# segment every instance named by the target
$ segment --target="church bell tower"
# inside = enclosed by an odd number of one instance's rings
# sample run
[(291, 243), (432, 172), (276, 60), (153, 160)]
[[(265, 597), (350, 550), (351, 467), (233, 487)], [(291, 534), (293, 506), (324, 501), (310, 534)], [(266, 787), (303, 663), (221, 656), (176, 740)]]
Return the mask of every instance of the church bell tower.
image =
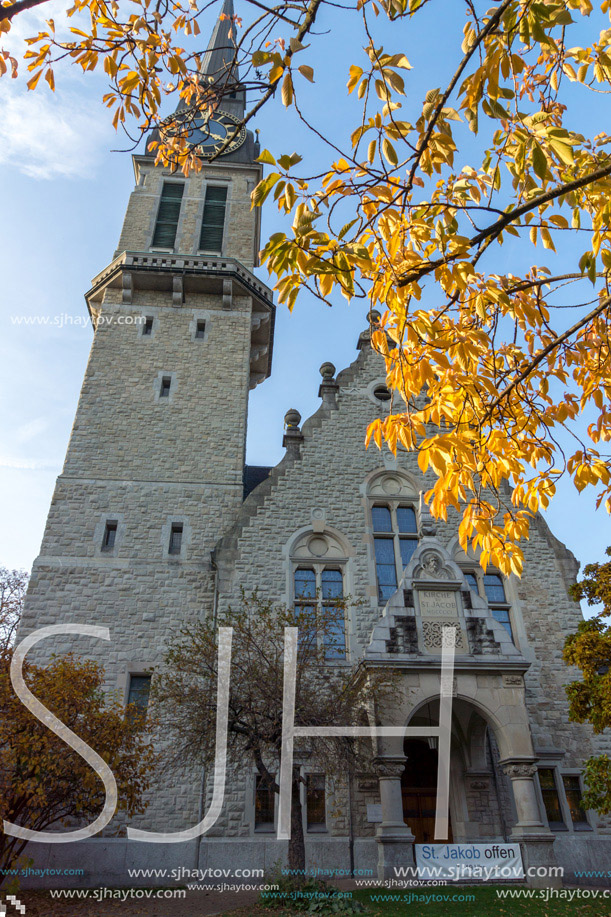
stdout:
[[(202, 170), (187, 177), (155, 164), (153, 153), (134, 155), (136, 184), (130, 198), (115, 258), (94, 279), (85, 299), (96, 330), (64, 466), (56, 484), (39, 558), (35, 561), (21, 635), (47, 624), (94, 623), (110, 627), (111, 644), (84, 638), (59, 638), (45, 641), (45, 654), (71, 649), (96, 659), (106, 668), (108, 686), (129, 694), (130, 679), (143, 677), (161, 660), (169, 641), (193, 618), (214, 613), (215, 573), (210, 551), (231, 526), (242, 502), (248, 392), (270, 374), (274, 312), (271, 290), (253, 274), (259, 247), (259, 211), (251, 210), (250, 195), (262, 175), (253, 134), (243, 130), (220, 158), (208, 161), (215, 147), (243, 114), (245, 99), (233, 61), (233, 2), (226, 0), (201, 65), (202, 79), (227, 79), (230, 92), (206, 125), (205, 119), (180, 108), (177, 117), (188, 117), (203, 161)], [(178, 812), (174, 799), (158, 796), (150, 812), (169, 830), (196, 818), (197, 787)]]

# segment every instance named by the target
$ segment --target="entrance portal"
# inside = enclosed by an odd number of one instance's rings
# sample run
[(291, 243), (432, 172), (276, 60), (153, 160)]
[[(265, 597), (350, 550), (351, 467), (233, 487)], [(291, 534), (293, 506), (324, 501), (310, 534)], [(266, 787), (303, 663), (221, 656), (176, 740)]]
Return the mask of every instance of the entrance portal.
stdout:
[[(434, 843), (435, 812), (437, 785), (438, 752), (436, 748), (431, 748), (427, 740), (409, 739), (405, 741), (404, 752), (408, 758), (401, 780), (404, 819), (411, 829), (417, 843)], [(448, 827), (448, 841), (452, 843), (452, 831), (450, 821)]]

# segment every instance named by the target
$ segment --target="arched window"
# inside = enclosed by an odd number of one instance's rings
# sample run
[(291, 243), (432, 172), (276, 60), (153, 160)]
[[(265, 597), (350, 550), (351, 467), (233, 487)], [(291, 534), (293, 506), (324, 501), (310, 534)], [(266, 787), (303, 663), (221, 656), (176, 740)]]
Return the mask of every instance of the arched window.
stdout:
[(408, 564), (418, 544), (418, 527), (416, 513), (413, 507), (405, 504), (375, 503), (371, 508), (371, 512), (378, 592), (378, 600), (384, 604), (396, 590), (403, 571)]
[(294, 595), (297, 620), (301, 619), (300, 631), (304, 631), (302, 638), (307, 639), (307, 621), (324, 622), (324, 650), (326, 660), (346, 659), (346, 635), (345, 608), (339, 604), (344, 597), (344, 578), (342, 569), (317, 563), (310, 566), (298, 566), (294, 572)]

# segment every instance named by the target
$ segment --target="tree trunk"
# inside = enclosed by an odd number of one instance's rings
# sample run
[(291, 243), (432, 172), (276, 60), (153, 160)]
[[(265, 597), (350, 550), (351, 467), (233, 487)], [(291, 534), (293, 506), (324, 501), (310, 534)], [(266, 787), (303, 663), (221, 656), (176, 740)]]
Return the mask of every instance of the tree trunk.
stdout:
[(305, 847), (303, 827), (303, 819), (299, 778), (297, 774), (293, 779), (292, 786), (291, 819), (291, 833), (288, 850), (288, 868), (292, 870), (301, 870), (303, 875), (305, 871)]

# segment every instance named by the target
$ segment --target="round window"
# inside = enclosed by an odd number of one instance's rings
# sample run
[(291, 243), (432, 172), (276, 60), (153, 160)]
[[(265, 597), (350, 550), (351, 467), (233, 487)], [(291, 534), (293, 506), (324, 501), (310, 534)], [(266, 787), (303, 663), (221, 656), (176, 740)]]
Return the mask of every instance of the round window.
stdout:
[(374, 397), (379, 401), (385, 403), (391, 400), (391, 394), (389, 390), (386, 385), (380, 384), (375, 387), (373, 391)]

